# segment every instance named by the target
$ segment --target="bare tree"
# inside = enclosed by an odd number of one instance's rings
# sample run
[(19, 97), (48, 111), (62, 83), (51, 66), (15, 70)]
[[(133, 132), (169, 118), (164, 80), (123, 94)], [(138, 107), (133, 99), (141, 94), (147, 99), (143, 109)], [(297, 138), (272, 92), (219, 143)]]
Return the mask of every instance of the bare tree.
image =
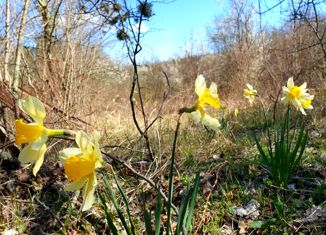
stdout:
[(22, 52), (23, 46), (22, 47), (22, 42), (24, 34), (25, 24), (27, 13), (30, 2), (30, 0), (25, 0), (24, 5), (23, 13), (22, 14), (20, 26), (18, 34), (17, 44), (15, 61), (14, 70), (14, 75), (12, 87), (13, 90), (17, 97), (18, 92), (18, 88), (20, 80), (20, 72)]

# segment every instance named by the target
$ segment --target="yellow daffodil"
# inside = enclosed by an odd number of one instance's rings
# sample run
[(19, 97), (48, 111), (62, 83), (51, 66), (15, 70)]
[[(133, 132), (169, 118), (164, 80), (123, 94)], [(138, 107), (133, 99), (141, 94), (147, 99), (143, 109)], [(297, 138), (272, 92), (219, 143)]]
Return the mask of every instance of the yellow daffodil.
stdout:
[(65, 191), (74, 191), (83, 188), (83, 201), (82, 210), (84, 211), (90, 209), (94, 201), (94, 194), (97, 183), (96, 174), (96, 168), (101, 167), (103, 162), (101, 153), (99, 147), (98, 142), (99, 136), (96, 132), (91, 138), (81, 131), (77, 132), (75, 140), (79, 148), (69, 148), (62, 150), (59, 154), (61, 162), (64, 166), (65, 173), (67, 177), (70, 182), (65, 187)]
[(30, 96), (24, 100), (19, 100), (19, 105), (20, 109), (30, 116), (34, 122), (32, 123), (25, 123), (20, 119), (16, 120), (16, 137), (15, 141), (17, 145), (24, 144), (28, 145), (20, 152), (19, 157), (19, 161), (24, 164), (34, 162), (33, 174), (36, 175), (40, 168), (44, 160), (44, 154), (47, 149), (45, 143), (48, 138), (48, 134), (49, 130), (43, 126), (43, 121), (46, 115), (44, 106), (41, 101), (34, 97)]
[(238, 108), (235, 108), (233, 113), (235, 117), (237, 117), (239, 113), (239, 112)]
[(252, 104), (255, 98), (256, 95), (257, 97), (257, 92), (254, 88), (253, 90), (253, 86), (249, 84), (246, 84), (246, 85), (248, 89), (244, 89), (244, 95), (248, 100), (250, 104)]
[(292, 77), (290, 77), (287, 82), (287, 86), (283, 86), (283, 96), (281, 100), (283, 102), (287, 104), (291, 103), (297, 110), (300, 110), (302, 114), (306, 115), (304, 109), (313, 109), (313, 107), (311, 104), (314, 97), (314, 96), (307, 93), (306, 85), (307, 86), (306, 82), (305, 82), (300, 86), (295, 86)]
[(211, 129), (217, 131), (220, 126), (220, 124), (218, 120), (206, 114), (205, 109), (205, 105), (209, 105), (217, 109), (222, 108), (219, 97), (217, 93), (217, 87), (215, 83), (212, 83), (210, 87), (208, 89), (206, 86), (205, 78), (201, 75), (199, 75), (196, 80), (195, 83), (195, 91), (198, 96), (198, 99), (194, 106), (195, 110), (195, 111), (191, 112), (193, 118), (197, 123), (201, 122), (206, 126)]
[(42, 125), (46, 114), (45, 108), (42, 102), (35, 97), (30, 96), (23, 100), (18, 100), (19, 108), (33, 119), (33, 123), (26, 123), (19, 119), (15, 121), (16, 127), (16, 134), (15, 143), (18, 145), (27, 144), (22, 150), (19, 155), (19, 161), (24, 164), (30, 163), (34, 163), (33, 174), (35, 177), (44, 161), (44, 155), (47, 149), (46, 144), (48, 137), (53, 136), (59, 135), (63, 135), (67, 132), (63, 130), (55, 130), (46, 128)]

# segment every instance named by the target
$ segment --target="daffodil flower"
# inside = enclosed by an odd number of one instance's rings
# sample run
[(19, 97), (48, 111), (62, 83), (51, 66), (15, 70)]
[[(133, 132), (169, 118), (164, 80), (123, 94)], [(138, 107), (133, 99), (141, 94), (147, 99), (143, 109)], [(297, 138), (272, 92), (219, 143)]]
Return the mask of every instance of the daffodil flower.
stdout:
[(33, 174), (35, 177), (44, 161), (44, 155), (47, 149), (46, 144), (45, 144), (49, 136), (58, 135), (64, 134), (62, 130), (54, 130), (43, 127), (43, 123), (46, 113), (43, 103), (33, 96), (29, 96), (24, 100), (19, 100), (18, 103), (21, 110), (23, 111), (33, 119), (33, 123), (24, 123), (23, 120), (19, 119), (15, 121), (16, 127), (16, 136), (15, 141), (16, 145), (27, 144), (27, 146), (23, 148), (19, 155), (19, 161), (24, 164), (30, 163), (34, 163)]
[(237, 117), (239, 113), (239, 112), (238, 108), (235, 108), (233, 114), (236, 118)]
[(302, 114), (306, 115), (304, 109), (313, 109), (313, 107), (311, 104), (314, 97), (314, 96), (307, 93), (306, 82), (305, 82), (300, 86), (295, 86), (293, 81), (293, 77), (290, 77), (287, 82), (287, 86), (283, 86), (283, 96), (281, 99), (283, 103), (289, 104), (289, 103), (293, 105), (296, 109), (301, 111)]
[(244, 89), (244, 95), (248, 100), (250, 104), (252, 104), (255, 98), (256, 95), (257, 97), (257, 92), (254, 88), (253, 90), (253, 86), (247, 83), (247, 85), (246, 83), (247, 89)]
[(201, 122), (206, 126), (211, 129), (217, 131), (220, 126), (220, 124), (218, 120), (217, 119), (210, 116), (205, 112), (205, 105), (208, 105), (213, 107), (217, 109), (222, 108), (224, 107), (221, 105), (219, 97), (217, 93), (217, 87), (215, 83), (213, 82), (208, 89), (206, 86), (205, 78), (201, 75), (199, 75), (196, 80), (195, 83), (195, 91), (198, 96), (198, 100), (196, 102), (194, 106), (195, 111), (191, 112), (191, 114), (193, 118), (197, 123)]
[(78, 131), (75, 138), (78, 148), (67, 148), (63, 150), (59, 153), (60, 160), (64, 166), (65, 173), (67, 177), (70, 182), (65, 187), (65, 191), (74, 191), (83, 188), (83, 194), (82, 192), (83, 199), (82, 210), (84, 211), (90, 209), (94, 201), (94, 194), (97, 183), (96, 172), (96, 168), (101, 167), (103, 162), (101, 153), (99, 147), (98, 142), (99, 138), (99, 134), (95, 133), (92, 137), (87, 136), (85, 132)]

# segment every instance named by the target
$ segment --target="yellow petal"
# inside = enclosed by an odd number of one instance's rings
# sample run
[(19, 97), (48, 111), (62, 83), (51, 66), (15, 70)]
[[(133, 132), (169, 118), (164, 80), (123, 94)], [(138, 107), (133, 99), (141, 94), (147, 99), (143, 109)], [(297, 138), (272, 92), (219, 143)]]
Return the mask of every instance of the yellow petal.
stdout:
[(101, 153), (99, 144), (100, 134), (98, 131), (96, 131), (92, 134), (91, 138), (92, 144), (93, 142), (94, 148), (93, 153), (96, 158), (97, 159), (95, 164), (95, 168), (101, 167), (103, 164), (103, 160), (102, 155)]
[(304, 109), (312, 109), (313, 108), (311, 104), (312, 102), (312, 100), (303, 100), (305, 101), (301, 101), (301, 104)]
[(220, 108), (221, 106), (220, 101), (218, 97), (217, 95), (217, 97), (213, 97), (211, 94), (209, 89), (207, 87), (205, 91), (199, 98), (198, 101), (199, 105), (204, 106), (206, 104), (207, 104), (215, 108)]
[(290, 93), (288, 95), (290, 99), (300, 98), (298, 97), (300, 97), (302, 93), (302, 89), (301, 88), (297, 86), (293, 86), (290, 90)]
[(88, 179), (87, 177), (84, 177), (82, 178), (78, 181), (74, 181), (67, 184), (64, 188), (65, 191), (75, 191), (81, 189), (86, 183)]
[(234, 116), (237, 117), (239, 112), (238, 108), (237, 107), (234, 111)]
[(46, 112), (43, 103), (35, 97), (31, 96), (30, 96), (23, 100), (19, 100), (19, 107), (27, 114), (32, 117), (34, 121), (38, 123), (39, 125), (43, 125), (43, 121), (46, 115)]
[(90, 209), (95, 200), (94, 195), (95, 190), (97, 183), (96, 175), (94, 174), (92, 174), (88, 179), (88, 180), (84, 188), (83, 193), (83, 200), (82, 211), (86, 211), (86, 210)]
[(249, 97), (254, 95), (254, 94), (251, 90), (245, 89), (244, 90), (244, 96)]
[(44, 130), (44, 127), (40, 125), (34, 123), (28, 124), (24, 123), (21, 119), (15, 121), (16, 127), (16, 137), (15, 141), (17, 145), (26, 143), (30, 143), (34, 141), (39, 138)]

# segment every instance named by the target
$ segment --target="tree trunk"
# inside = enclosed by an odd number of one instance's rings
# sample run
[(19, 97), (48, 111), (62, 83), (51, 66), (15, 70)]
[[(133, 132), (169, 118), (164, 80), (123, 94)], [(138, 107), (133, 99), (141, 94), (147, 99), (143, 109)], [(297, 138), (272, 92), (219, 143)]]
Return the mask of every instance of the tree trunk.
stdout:
[(13, 80), (12, 89), (16, 97), (14, 98), (18, 98), (18, 90), (20, 79), (20, 70), (21, 58), (21, 54), (23, 49), (22, 44), (22, 40), (24, 35), (25, 23), (30, 0), (25, 0), (24, 7), (22, 15), (20, 27), (17, 42), (16, 55), (14, 69), (14, 76)]
[(15, 100), (15, 117), (18, 118), (19, 116), (18, 98), (18, 94), (20, 79), (20, 74), (21, 56), (23, 48), (22, 45), (22, 40), (24, 35), (25, 23), (30, 0), (25, 0), (24, 7), (21, 20), (17, 42), (16, 54), (14, 68), (14, 74), (12, 86), (13, 95)]
[(4, 69), (4, 81), (7, 82), (8, 82), (8, 86), (11, 87), (12, 83), (9, 72), (8, 68), (9, 60), (9, 54), (10, 36), (9, 28), (10, 18), (10, 0), (7, 0), (6, 3), (6, 14), (5, 31), (5, 35), (6, 33), (5, 40), (5, 50)]

